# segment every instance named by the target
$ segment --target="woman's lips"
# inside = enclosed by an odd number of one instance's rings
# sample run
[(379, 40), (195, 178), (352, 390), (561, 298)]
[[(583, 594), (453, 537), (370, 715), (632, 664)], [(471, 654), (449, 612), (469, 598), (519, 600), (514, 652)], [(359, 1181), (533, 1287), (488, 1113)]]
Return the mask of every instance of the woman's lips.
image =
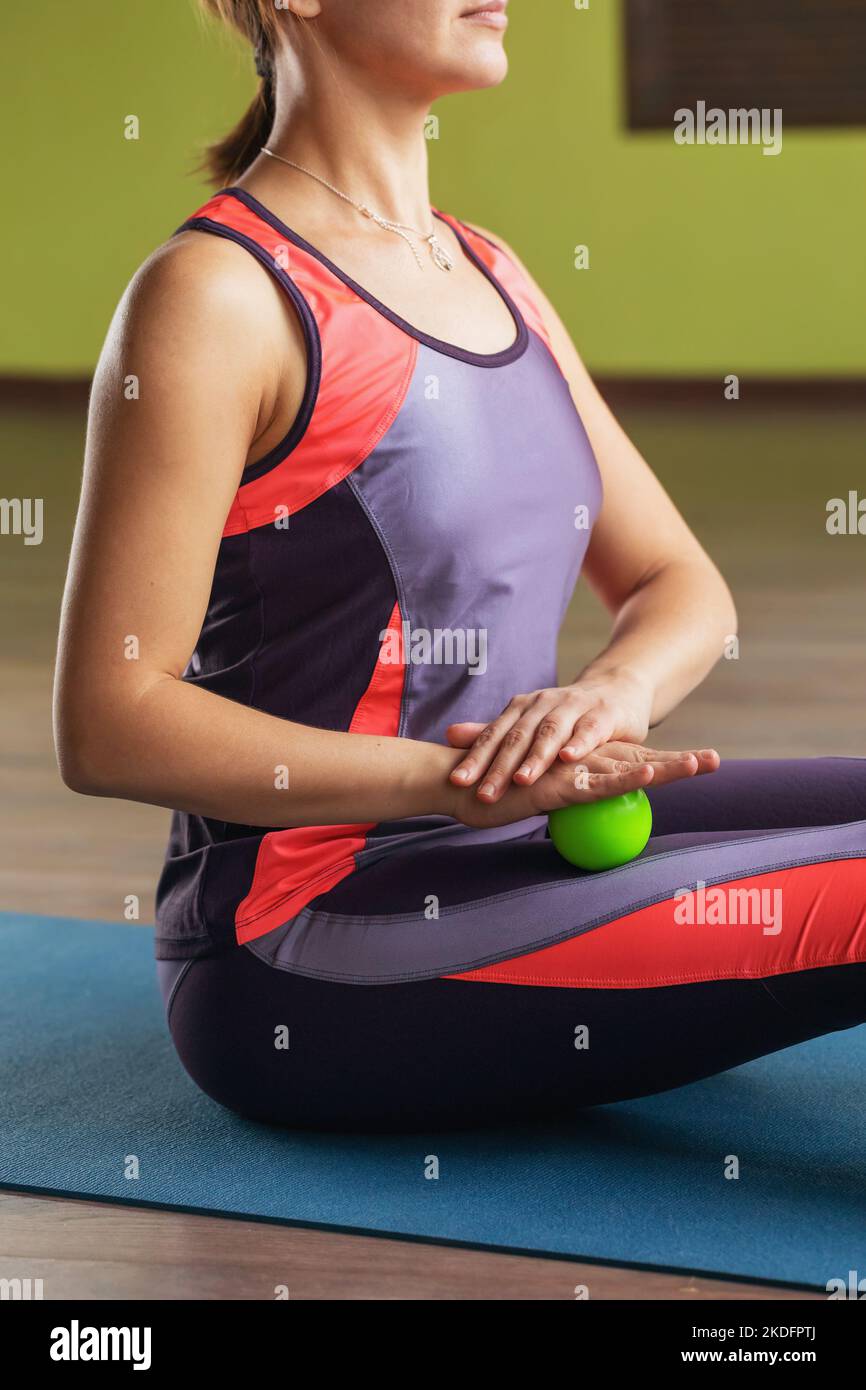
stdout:
[(476, 9), (464, 13), (461, 18), (496, 29), (503, 30), (508, 26), (508, 17), (506, 12), (507, 0), (490, 0), (487, 4), (481, 5)]

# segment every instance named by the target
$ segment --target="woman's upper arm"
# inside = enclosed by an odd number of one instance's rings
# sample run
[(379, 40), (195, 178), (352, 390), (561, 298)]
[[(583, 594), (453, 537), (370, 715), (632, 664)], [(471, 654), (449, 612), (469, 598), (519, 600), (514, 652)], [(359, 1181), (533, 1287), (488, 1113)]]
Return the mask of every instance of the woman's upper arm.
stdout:
[(556, 310), (511, 249), (490, 233), (483, 234), (501, 246), (527, 277), (550, 338), (553, 353), (567, 381), (596, 456), (604, 488), (603, 508), (594, 528), (584, 567), (589, 582), (610, 609), (615, 611), (635, 589), (667, 563), (698, 560), (709, 565), (708, 558), (693, 533), (599, 392)]
[(302, 393), (304, 369), (299, 342), (297, 360), (286, 362), (287, 336), (274, 288), (258, 266), (238, 248), (192, 232), (156, 253), (134, 279), (117, 310), (95, 375), (91, 403), (81, 503), (74, 537), (61, 629), (57, 690), (58, 744), (79, 744), (88, 730), (138, 696), (155, 679), (182, 674), (201, 629), (223, 526), (251, 448), (267, 432), (286, 368)]

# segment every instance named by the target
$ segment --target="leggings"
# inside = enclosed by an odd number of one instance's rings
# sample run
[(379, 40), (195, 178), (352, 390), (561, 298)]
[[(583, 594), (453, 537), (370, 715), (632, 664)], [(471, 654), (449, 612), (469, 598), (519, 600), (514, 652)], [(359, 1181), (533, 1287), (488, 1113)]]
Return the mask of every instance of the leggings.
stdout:
[(296, 1127), (376, 1131), (469, 1127), (553, 1116), (681, 1086), (819, 1035), (866, 1022), (866, 759), (730, 762), (708, 777), (673, 784), (653, 791), (654, 834), (642, 858), (620, 869), (591, 876), (565, 866), (542, 831), (510, 841), (385, 854), (323, 895), (296, 921), (251, 944), (211, 957), (158, 963), (172, 1039), (188, 1074), (215, 1101), (249, 1118)]

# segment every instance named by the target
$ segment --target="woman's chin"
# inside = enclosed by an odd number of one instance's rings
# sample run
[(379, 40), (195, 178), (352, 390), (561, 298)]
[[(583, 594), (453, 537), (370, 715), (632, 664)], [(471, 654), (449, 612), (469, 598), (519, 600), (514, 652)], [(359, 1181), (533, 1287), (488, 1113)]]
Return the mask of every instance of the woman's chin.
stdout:
[(448, 90), (452, 92), (487, 89), (500, 85), (508, 75), (508, 57), (500, 42), (495, 45), (487, 43), (483, 46), (490, 51), (474, 53), (472, 61), (467, 61), (454, 70), (448, 85)]

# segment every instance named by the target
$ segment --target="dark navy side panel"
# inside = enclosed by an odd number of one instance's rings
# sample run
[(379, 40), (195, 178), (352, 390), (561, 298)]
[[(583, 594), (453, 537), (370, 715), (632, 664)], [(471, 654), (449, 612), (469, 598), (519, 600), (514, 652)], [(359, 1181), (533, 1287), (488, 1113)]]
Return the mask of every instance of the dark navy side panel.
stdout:
[[(320, 728), (346, 732), (374, 671), (381, 641), (397, 597), (385, 550), (349, 486), (345, 481), (290, 518), (286, 527), (266, 526), (221, 541), (204, 625), (184, 679), (216, 694), (280, 718)], [(157, 892), (157, 956), (184, 958), (235, 945), (234, 914), (251, 887), (259, 846), (268, 828), (231, 824), (184, 813), (173, 814), (168, 854)]]

